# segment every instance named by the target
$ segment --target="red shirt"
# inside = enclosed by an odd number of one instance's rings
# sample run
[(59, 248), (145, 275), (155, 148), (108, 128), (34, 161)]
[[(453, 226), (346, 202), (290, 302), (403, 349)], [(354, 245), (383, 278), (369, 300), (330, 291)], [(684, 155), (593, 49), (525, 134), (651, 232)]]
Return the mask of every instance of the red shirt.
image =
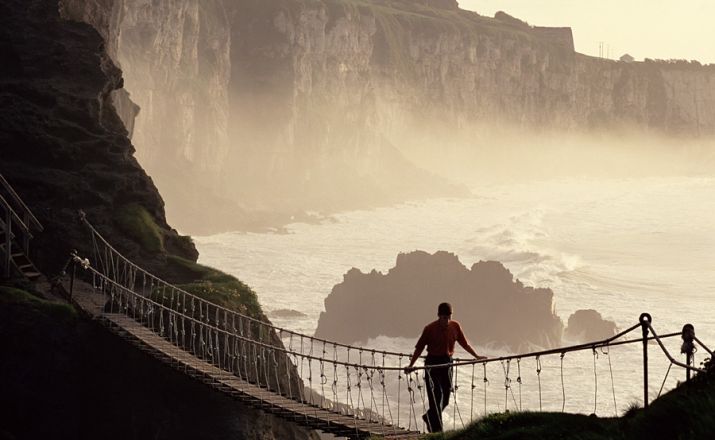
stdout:
[(416, 345), (416, 350), (422, 351), (426, 345), (428, 355), (437, 356), (452, 356), (454, 352), (455, 342), (459, 341), (461, 345), (467, 345), (468, 343), (460, 325), (457, 321), (451, 320), (446, 327), (442, 327), (437, 319), (425, 327)]

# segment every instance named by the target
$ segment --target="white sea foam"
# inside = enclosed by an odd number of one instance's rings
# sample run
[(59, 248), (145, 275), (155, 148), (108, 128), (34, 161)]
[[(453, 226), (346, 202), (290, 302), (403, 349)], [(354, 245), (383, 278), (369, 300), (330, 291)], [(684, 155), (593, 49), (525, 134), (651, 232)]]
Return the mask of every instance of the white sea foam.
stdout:
[[(265, 310), (290, 309), (306, 314), (305, 318), (275, 319), (275, 324), (313, 334), (325, 298), (350, 268), (356, 267), (365, 272), (375, 269), (384, 273), (395, 264), (396, 254), (418, 249), (430, 252), (444, 250), (456, 253), (467, 268), (479, 260), (501, 260), (525, 285), (553, 288), (557, 312), (565, 320), (577, 309), (594, 308), (624, 329), (636, 322), (639, 314), (646, 310), (654, 316), (654, 327), (662, 333), (679, 330), (686, 321), (694, 324), (699, 338), (715, 346), (715, 322), (710, 315), (715, 308), (715, 227), (715, 178), (647, 178), (642, 179), (566, 180), (476, 188), (477, 197), (462, 199), (441, 199), (386, 208), (343, 213), (322, 224), (289, 224), (287, 234), (230, 233), (196, 238), (202, 262), (236, 275), (256, 290)], [(637, 349), (614, 349), (613, 362), (621, 407), (641, 396), (640, 353)], [(593, 392), (584, 383), (571, 383), (567, 410), (593, 412)], [(573, 375), (593, 378), (591, 353), (566, 356), (566, 368)], [(366, 342), (368, 346), (410, 352), (415, 342), (410, 338), (378, 338)], [(545, 409), (562, 409), (561, 383), (544, 374), (543, 380), (549, 387)], [(484, 344), (477, 335), (467, 335), (478, 344), (478, 350), (497, 355), (504, 351)], [(613, 414), (613, 404), (605, 393), (597, 403), (601, 413)], [(654, 355), (651, 367), (654, 375), (663, 375), (667, 365)], [(545, 359), (545, 371), (558, 371), (558, 360)], [(607, 374), (607, 356), (601, 355), (598, 363), (600, 374)], [(671, 388), (683, 373), (672, 373), (667, 385)], [(651, 378), (654, 397), (663, 378)], [(602, 393), (611, 376), (600, 377)], [(504, 405), (504, 389), (493, 405)], [(496, 366), (488, 373), (495, 378), (502, 367)], [(524, 385), (534, 383), (534, 378), (525, 374)], [(677, 355), (679, 351), (676, 340), (670, 348)], [(464, 320), (456, 304), (455, 318)], [(533, 410), (535, 402), (533, 395), (528, 400)]]

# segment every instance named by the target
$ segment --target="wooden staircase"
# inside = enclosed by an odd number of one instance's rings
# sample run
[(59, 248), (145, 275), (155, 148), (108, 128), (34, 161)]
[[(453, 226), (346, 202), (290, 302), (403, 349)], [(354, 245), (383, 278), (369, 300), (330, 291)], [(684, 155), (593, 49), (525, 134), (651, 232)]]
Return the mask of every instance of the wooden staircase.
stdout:
[(5, 178), (0, 173), (0, 278), (8, 278), (19, 275), (31, 281), (35, 281), (40, 278), (41, 274), (30, 258), (30, 242), (33, 237), (33, 231), (41, 232), (43, 227)]

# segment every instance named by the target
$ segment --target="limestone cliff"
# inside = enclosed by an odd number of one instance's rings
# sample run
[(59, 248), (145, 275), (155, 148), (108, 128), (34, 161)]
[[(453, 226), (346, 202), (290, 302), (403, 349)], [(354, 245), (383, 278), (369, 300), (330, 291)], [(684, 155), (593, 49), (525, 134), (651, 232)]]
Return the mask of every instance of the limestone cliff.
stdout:
[[(415, 166), (430, 167), (429, 157), (456, 155), (458, 151), (489, 149), (482, 133), (499, 126), (577, 131), (621, 127), (675, 135), (708, 136), (715, 134), (715, 67), (666, 62), (622, 63), (575, 54), (569, 28), (533, 27), (502, 12), (493, 19), (458, 9), (454, 0), (180, 0), (156, 3), (145, 0), (64, 0), (66, 15), (90, 22), (107, 38), (109, 51), (125, 72), (126, 88), (141, 108), (133, 132), (141, 161), (156, 179), (182, 226), (194, 230), (230, 213), (233, 226), (259, 221), (244, 210), (293, 211), (301, 209), (333, 210), (389, 202), (417, 196), (455, 194), (460, 191)], [(203, 216), (210, 194), (223, 198), (221, 216)]]
[(325, 301), (325, 312), (321, 313), (315, 337), (329, 338), (347, 343), (362, 341), (382, 335), (396, 337), (418, 337), (423, 326), (437, 318), (437, 304), (450, 301), (454, 308), (454, 319), (459, 321), (473, 344), (484, 344), (493, 342), (511, 347), (515, 351), (525, 350), (533, 346), (551, 347), (560, 345), (563, 323), (553, 311), (553, 292), (549, 289), (527, 287), (513, 277), (505, 267), (497, 262), (478, 262), (468, 269), (452, 254), (441, 251), (431, 255), (421, 251), (398, 255), (396, 265), (386, 275), (373, 271), (365, 275), (355, 268), (345, 274), (343, 282), (335, 286)]

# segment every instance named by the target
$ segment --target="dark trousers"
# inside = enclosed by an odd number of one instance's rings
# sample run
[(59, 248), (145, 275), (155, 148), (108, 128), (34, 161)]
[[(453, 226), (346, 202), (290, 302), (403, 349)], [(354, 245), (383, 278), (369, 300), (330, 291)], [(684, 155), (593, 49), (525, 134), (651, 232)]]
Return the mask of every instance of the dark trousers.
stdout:
[(451, 363), (452, 359), (448, 356), (427, 356), (425, 363), (426, 368), (425, 378), (426, 388), (429, 404), (429, 409), (425, 415), (423, 415), (423, 419), (427, 424), (429, 432), (439, 432), (443, 431), (442, 412), (448, 405), (452, 386), (452, 367), (429, 368), (430, 365), (435, 365)]

